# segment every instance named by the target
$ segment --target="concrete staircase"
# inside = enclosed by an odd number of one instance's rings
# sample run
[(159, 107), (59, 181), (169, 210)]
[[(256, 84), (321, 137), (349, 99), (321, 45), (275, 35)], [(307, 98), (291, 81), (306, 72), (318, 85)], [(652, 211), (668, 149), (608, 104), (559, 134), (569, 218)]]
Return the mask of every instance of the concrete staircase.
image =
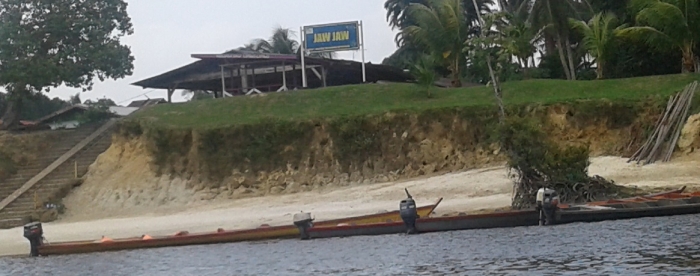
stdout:
[[(81, 177), (87, 172), (88, 168), (110, 145), (114, 122), (108, 122), (104, 124), (81, 127), (70, 132), (60, 141), (42, 158), (34, 164), (19, 168), (17, 174), (0, 185), (0, 229), (4, 229), (21, 226), (27, 222), (27, 218), (36, 210), (37, 204), (41, 205), (51, 198), (60, 198), (64, 197), (76, 181), (76, 176)], [(97, 135), (96, 131), (103, 131), (72, 155), (70, 151), (92, 135)], [(53, 169), (51, 169), (54, 162), (59, 165)], [(68, 157), (65, 161), (61, 162), (60, 158), (64, 158)]]

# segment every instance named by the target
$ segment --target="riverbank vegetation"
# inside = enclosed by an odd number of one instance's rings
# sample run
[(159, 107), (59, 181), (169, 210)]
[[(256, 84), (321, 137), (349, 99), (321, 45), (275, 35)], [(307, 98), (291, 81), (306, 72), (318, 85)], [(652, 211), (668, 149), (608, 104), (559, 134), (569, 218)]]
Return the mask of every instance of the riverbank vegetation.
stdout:
[[(360, 85), (268, 94), (264, 96), (204, 100), (155, 106), (140, 112), (120, 123), (119, 134), (126, 139), (144, 139), (146, 148), (160, 172), (187, 177), (205, 177), (212, 183), (219, 183), (231, 175), (233, 170), (249, 173), (251, 179), (263, 172), (310, 169), (324, 174), (330, 171), (352, 175), (368, 170), (378, 174), (393, 172), (410, 176), (406, 171), (427, 166), (432, 162), (451, 164), (456, 167), (473, 166), (482, 161), (455, 157), (491, 148), (502, 136), (498, 131), (498, 114), (491, 89), (483, 86), (457, 89), (433, 88), (433, 98), (426, 98), (424, 87), (410, 84), (367, 84)], [(688, 83), (700, 77), (692, 74), (672, 75), (595, 81), (529, 80), (503, 83), (507, 116), (515, 118), (522, 117), (534, 120), (534, 124), (542, 128), (552, 124), (548, 112), (561, 107), (568, 128), (554, 131), (565, 136), (552, 138), (559, 144), (567, 139), (586, 140), (591, 126), (598, 127), (594, 135), (613, 135), (615, 138), (598, 138), (605, 153), (619, 155), (644, 140), (645, 131), (652, 128), (669, 95), (679, 91)], [(448, 143), (453, 149), (433, 161), (419, 157), (425, 143)], [(440, 172), (442, 164), (423, 173)], [(568, 132), (582, 132), (576, 136)]]
[[(253, 124), (270, 120), (291, 121), (307, 121), (356, 116), (374, 115), (400, 111), (418, 111), (453, 107), (481, 109), (496, 111), (492, 88), (483, 86), (453, 89), (437, 88), (432, 89), (433, 98), (427, 99), (422, 87), (409, 84), (368, 84), (269, 94), (257, 97), (236, 97), (221, 99), (210, 99), (191, 102), (156, 106), (133, 115), (131, 120), (143, 120), (156, 127), (179, 129), (211, 129)], [(507, 106), (563, 103), (581, 100), (591, 100), (621, 102), (635, 102), (648, 98), (658, 98), (661, 103), (666, 101), (668, 96), (680, 91), (689, 83), (695, 80), (700, 80), (700, 75), (687, 74), (603, 80), (599, 81), (531, 80), (504, 82), (504, 100)]]

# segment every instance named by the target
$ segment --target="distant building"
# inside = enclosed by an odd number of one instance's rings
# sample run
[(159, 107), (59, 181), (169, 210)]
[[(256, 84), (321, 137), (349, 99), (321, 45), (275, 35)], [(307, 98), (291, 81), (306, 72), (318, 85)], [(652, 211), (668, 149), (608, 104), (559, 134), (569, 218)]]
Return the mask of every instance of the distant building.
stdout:
[(155, 105), (157, 104), (168, 103), (168, 101), (162, 98), (156, 98), (154, 99), (149, 99), (143, 100), (133, 101), (126, 107), (132, 107), (139, 108), (145, 106)]
[(114, 106), (110, 106), (108, 110), (117, 116), (122, 117), (130, 115), (130, 114), (139, 109), (139, 107), (132, 107)]
[[(82, 104), (76, 104), (57, 111), (39, 119), (34, 121), (21, 120), (19, 123), (19, 129), (31, 130), (44, 129), (49, 129), (53, 130), (60, 129), (74, 129), (80, 127), (80, 122), (78, 116), (91, 108), (89, 106)], [(109, 110), (114, 116), (121, 117), (127, 116), (140, 108), (136, 107), (110, 106)]]
[(78, 115), (83, 113), (90, 108), (86, 105), (80, 104), (76, 104), (57, 111), (44, 117), (39, 119), (34, 122), (34, 126), (40, 127), (47, 126), (52, 130), (59, 129), (70, 129), (77, 128), (80, 124), (76, 117)]

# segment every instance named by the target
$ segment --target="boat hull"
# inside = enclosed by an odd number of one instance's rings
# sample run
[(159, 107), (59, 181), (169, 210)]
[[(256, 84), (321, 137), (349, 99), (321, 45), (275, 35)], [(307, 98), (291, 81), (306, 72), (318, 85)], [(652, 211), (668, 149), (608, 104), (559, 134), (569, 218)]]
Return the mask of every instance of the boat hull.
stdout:
[[(95, 241), (86, 241), (51, 243), (44, 244), (38, 248), (41, 256), (75, 254), (111, 251), (165, 247), (239, 242), (298, 238), (300, 233), (297, 227), (293, 225), (281, 226), (263, 227), (252, 229), (239, 230), (197, 234), (190, 234), (179, 236), (154, 237), (149, 240), (144, 240), (140, 237), (113, 240), (105, 242)], [(372, 224), (401, 221), (398, 209), (397, 211), (315, 222), (314, 225), (328, 227), (340, 224), (357, 225)], [(442, 200), (441, 197), (436, 203), (418, 208), (419, 217), (428, 218)]]
[(648, 202), (628, 203), (619, 204), (625, 206), (613, 205), (608, 206), (614, 209), (592, 210), (565, 210), (560, 212), (557, 217), (557, 223), (563, 223), (586, 222), (597, 222), (611, 220), (630, 219), (646, 217), (656, 217), (682, 215), (696, 214), (700, 213), (700, 197), (693, 197), (686, 199), (666, 199)]
[[(590, 206), (601, 206), (606, 209), (590, 209), (579, 207), (568, 207), (557, 211), (556, 218), (556, 224), (565, 224), (579, 222), (593, 222), (651, 217), (683, 215), (700, 213), (700, 194), (696, 194), (676, 197), (671, 193), (650, 197), (641, 197), (637, 200), (631, 199), (614, 201), (609, 205), (599, 204)], [(417, 232), (422, 233), (479, 229), (502, 228), (539, 225), (539, 212), (531, 210), (484, 214), (442, 217), (418, 219), (415, 224)], [(307, 230), (308, 238), (313, 239), (358, 236), (384, 235), (406, 233), (407, 229), (402, 222), (394, 222), (351, 226), (321, 227), (315, 226)]]

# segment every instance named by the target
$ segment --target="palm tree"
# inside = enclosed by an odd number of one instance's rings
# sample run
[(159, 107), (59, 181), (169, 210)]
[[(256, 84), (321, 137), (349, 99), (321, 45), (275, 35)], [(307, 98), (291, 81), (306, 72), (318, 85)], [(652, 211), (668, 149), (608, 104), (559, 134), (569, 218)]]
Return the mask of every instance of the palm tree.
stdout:
[(573, 18), (580, 19), (582, 13), (591, 11), (590, 7), (585, 0), (532, 0), (532, 9), (530, 21), (535, 26), (544, 30), (546, 36), (553, 38), (567, 79), (572, 80), (576, 80), (576, 65), (574, 61), (574, 53), (570, 37), (570, 31), (569, 18)]
[(469, 26), (464, 15), (463, 6), (460, 0), (426, 0), (427, 4), (410, 4), (406, 11), (408, 17), (415, 25), (404, 27), (400, 34), (432, 55), (440, 62), (444, 63), (451, 73), (453, 87), (457, 87), (461, 86), (461, 65), (465, 62), (465, 57), (462, 50), (463, 45), (469, 34)]
[(583, 44), (590, 55), (594, 58), (597, 65), (596, 71), (597, 79), (601, 79), (604, 78), (604, 69), (611, 54), (614, 50), (613, 47), (615, 42), (615, 38), (620, 31), (626, 27), (625, 25), (617, 26), (618, 22), (617, 17), (611, 13), (604, 12), (596, 14), (588, 23), (578, 20), (571, 20), (571, 25), (583, 34)]
[(255, 45), (255, 49), (261, 52), (267, 53), (290, 54), (296, 54), (299, 47), (299, 43), (293, 38), (294, 32), (290, 29), (279, 26), (273, 30), (273, 33), (269, 40), (262, 39), (258, 39), (254, 40), (252, 44)]
[[(411, 4), (421, 4), (429, 6), (431, 1), (427, 0), (386, 0), (384, 6), (387, 12), (386, 17), (387, 20), (392, 29), (397, 29), (402, 30), (405, 28), (416, 24), (415, 20), (409, 16), (407, 11)], [(477, 9), (474, 8), (474, 1), (470, 0), (461, 0), (464, 17), (470, 27), (475, 25), (477, 21)], [(490, 6), (494, 5), (494, 0), (476, 0), (481, 15), (491, 12)], [(401, 32), (396, 35), (395, 40), (398, 46), (403, 46), (405, 42)]]
[[(284, 28), (279, 26), (273, 30), (273, 34), (268, 40), (262, 39), (256, 39), (242, 48), (257, 51), (263, 53), (288, 54), (300, 54), (300, 43), (294, 38), (295, 32), (288, 28)], [(335, 57), (335, 52), (325, 52), (323, 53), (312, 53), (308, 56), (323, 58), (331, 58)]]
[(509, 53), (514, 56), (524, 69), (527, 71), (531, 58), (534, 67), (534, 53), (536, 52), (538, 43), (542, 38), (542, 30), (535, 28), (529, 20), (531, 0), (500, 0), (500, 3), (503, 15), (496, 26), (498, 30), (503, 38), (501, 46)]
[(630, 5), (631, 10), (636, 14), (635, 19), (637, 26), (627, 28), (622, 31), (622, 35), (629, 37), (641, 38), (651, 47), (662, 50), (675, 48), (680, 50), (682, 54), (682, 72), (694, 72), (697, 66), (697, 62), (694, 51), (700, 38), (700, 2), (688, 0), (631, 0)]
[(434, 86), (437, 79), (437, 74), (435, 71), (435, 60), (433, 55), (422, 55), (418, 60), (410, 72), (415, 76), (417, 85), (418, 85), (426, 91), (428, 98), (432, 98), (431, 88)]

